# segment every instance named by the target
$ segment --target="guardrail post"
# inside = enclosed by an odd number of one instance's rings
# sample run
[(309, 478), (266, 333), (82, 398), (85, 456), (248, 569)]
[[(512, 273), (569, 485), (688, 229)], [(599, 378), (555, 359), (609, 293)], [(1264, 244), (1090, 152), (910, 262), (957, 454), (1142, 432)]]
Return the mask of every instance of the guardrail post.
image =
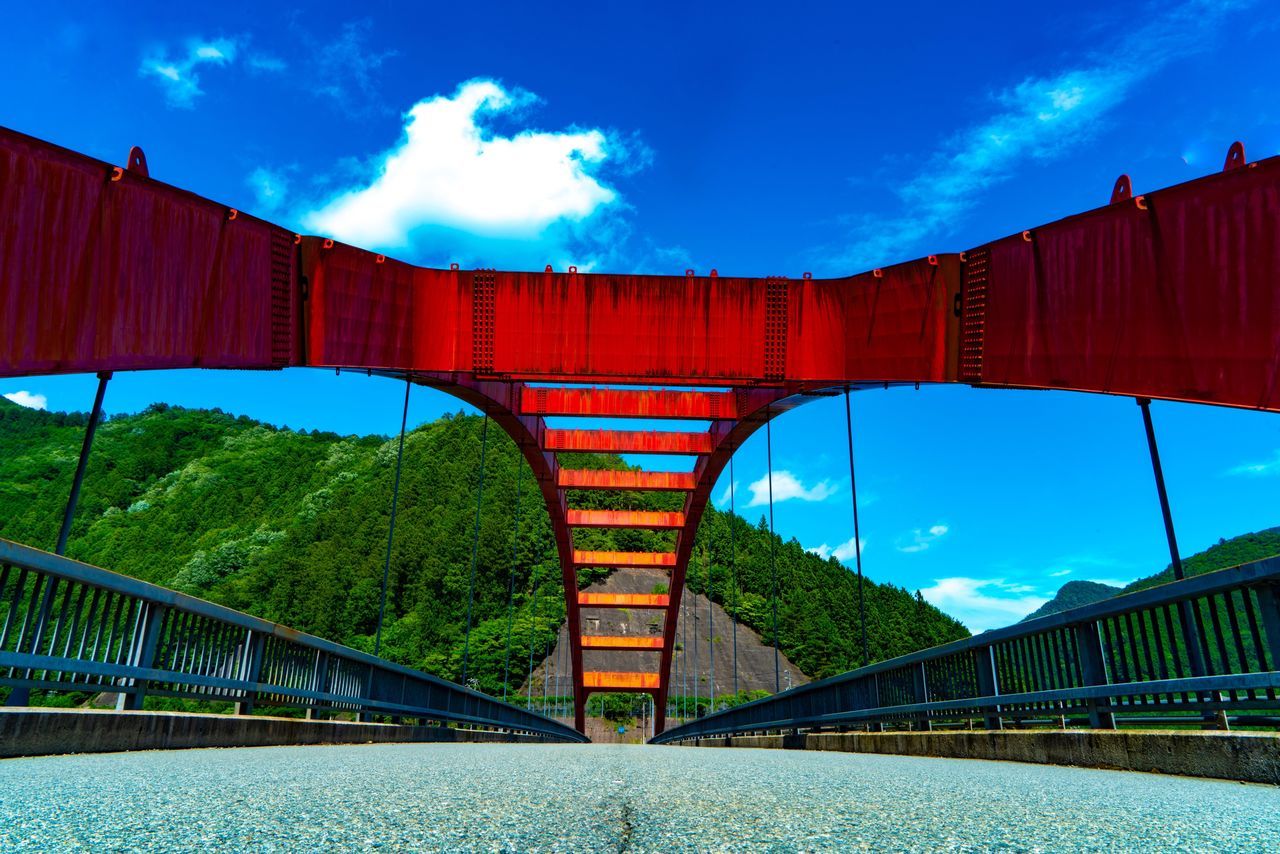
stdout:
[[(876, 709), (882, 707), (880, 696), (879, 674), (877, 673), (871, 675), (870, 687), (873, 698), (871, 708)], [(878, 733), (883, 731), (883, 720), (876, 719), (868, 722), (868, 732)]]
[[(256, 685), (260, 678), (265, 648), (266, 637), (262, 634), (249, 629), (246, 640), (247, 656), (248, 656), (245, 674), (245, 681)], [(243, 700), (235, 704), (235, 714), (240, 715), (252, 715), (257, 692), (253, 689), (247, 689)]]
[[(1109, 684), (1103, 653), (1101, 637), (1098, 624), (1091, 622), (1073, 627), (1077, 647), (1079, 651), (1082, 677), (1085, 686), (1104, 685)], [(1091, 728), (1116, 729), (1114, 714), (1101, 708), (1102, 704), (1096, 699), (1086, 700)]]
[[(317, 651), (317, 657), (313, 682), (313, 690), (319, 693), (327, 693), (328, 674), (330, 657), (328, 653)], [(314, 700), (315, 705), (308, 707), (305, 715), (307, 720), (312, 720), (316, 718), (318, 713), (318, 706), (325, 703), (320, 700)]]
[(1268, 656), (1268, 660), (1272, 669), (1280, 669), (1280, 602), (1280, 589), (1270, 583), (1257, 588), (1256, 592)]
[[(129, 665), (134, 667), (148, 669), (154, 665), (155, 655), (166, 610), (163, 606), (150, 602), (143, 602), (139, 623), (140, 629), (135, 636), (128, 661)], [(129, 710), (142, 710), (149, 680), (142, 678), (133, 678), (133, 693), (121, 695), (118, 708)]]
[[(44, 587), (34, 625), (31, 632), (28, 650), (31, 654), (38, 654), (48, 624), (53, 597), (60, 579), (49, 575), (45, 580)], [(30, 685), (20, 685), (13, 688), (4, 705), (9, 706), (24, 707), (30, 704)], [(30, 680), (34, 677), (34, 671), (29, 668), (22, 671), (23, 679)], [(15, 593), (15, 605), (22, 592), (21, 582)], [(18, 640), (20, 652), (24, 641), (20, 635)]]
[[(974, 663), (979, 697), (994, 697), (999, 695), (998, 679), (994, 659), (994, 646), (987, 646), (974, 649)], [(1000, 730), (1004, 728), (999, 705), (994, 705), (988, 714), (984, 714), (984, 724), (987, 730)]]
[[(921, 661), (914, 670), (915, 694), (916, 703), (925, 704), (929, 702), (929, 697), (925, 662)], [(927, 711), (919, 712), (919, 724), (921, 729), (925, 731), (932, 731), (932, 725), (931, 720)]]

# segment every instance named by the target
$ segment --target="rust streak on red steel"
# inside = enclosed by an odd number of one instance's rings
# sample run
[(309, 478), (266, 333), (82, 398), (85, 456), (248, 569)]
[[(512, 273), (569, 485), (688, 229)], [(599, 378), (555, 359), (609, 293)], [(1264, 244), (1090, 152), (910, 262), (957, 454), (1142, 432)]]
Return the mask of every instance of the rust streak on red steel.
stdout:
[(661, 529), (677, 529), (683, 526), (685, 521), (683, 512), (665, 511), (600, 510), (583, 510), (569, 509), (567, 513), (567, 524), (571, 527), (594, 528)]
[(524, 413), (548, 416), (577, 416), (701, 420), (732, 420), (736, 418), (736, 400), (733, 392), (715, 391), (682, 391), (662, 389), (553, 388), (525, 387), (522, 397), (522, 409)]
[(659, 674), (655, 673), (598, 671), (588, 671), (583, 674), (585, 688), (601, 691), (652, 691), (658, 689), (660, 685)]
[(582, 607), (595, 608), (628, 608), (665, 609), (669, 604), (669, 596), (665, 594), (619, 594), (582, 592), (578, 595), (578, 602)]
[(703, 455), (711, 452), (711, 436), (705, 432), (616, 431), (604, 430), (575, 430), (547, 429), (543, 445), (549, 450), (557, 451), (691, 455)]
[(692, 472), (664, 472), (629, 470), (585, 470), (559, 469), (558, 485), (565, 489), (598, 489), (676, 491), (688, 491), (696, 488), (696, 478)]
[(581, 639), (583, 649), (631, 650), (661, 650), (663, 643), (663, 637), (631, 636), (584, 636)]
[(668, 567), (675, 565), (676, 556), (674, 552), (631, 552), (609, 551), (591, 551), (575, 550), (573, 554), (574, 565), (585, 567), (610, 567), (619, 568)]

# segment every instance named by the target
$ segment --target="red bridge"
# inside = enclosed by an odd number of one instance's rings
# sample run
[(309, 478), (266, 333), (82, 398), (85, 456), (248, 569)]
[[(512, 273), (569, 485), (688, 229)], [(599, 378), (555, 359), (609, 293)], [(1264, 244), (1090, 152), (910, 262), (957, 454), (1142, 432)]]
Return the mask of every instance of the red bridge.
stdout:
[[(120, 168), (12, 132), (0, 131), (0, 376), (179, 368), (274, 369), (296, 366), (358, 368), (446, 390), (483, 410), (516, 440), (537, 477), (555, 530), (567, 599), (578, 729), (589, 691), (650, 691), (662, 730), (679, 603), (696, 529), (714, 482), (735, 449), (768, 419), (818, 393), (897, 383), (962, 383), (980, 387), (1064, 389), (1275, 411), (1280, 408), (1280, 157), (1246, 164), (1242, 147), (1233, 145), (1223, 173), (1136, 197), (1123, 177), (1105, 207), (974, 247), (837, 279), (703, 275), (657, 276), (420, 268), (324, 238), (304, 236), (149, 178), (139, 150)], [(578, 593), (578, 567), (663, 567), (671, 573), (666, 596)], [(686, 495), (681, 512), (593, 511), (568, 506), (569, 489), (672, 490)], [(560, 468), (562, 451), (695, 455), (693, 472), (585, 471)], [(666, 615), (661, 638), (583, 637), (582, 609), (655, 608)], [(578, 528), (675, 529), (675, 550), (661, 553), (593, 552), (574, 548)], [(545, 416), (706, 420), (712, 425), (702, 432), (548, 429)], [(632, 650), (649, 662), (642, 671), (623, 673), (588, 670), (590, 650)], [(956, 443), (981, 443), (960, 424), (952, 427)], [(646, 386), (642, 389), (594, 388), (589, 384)]]

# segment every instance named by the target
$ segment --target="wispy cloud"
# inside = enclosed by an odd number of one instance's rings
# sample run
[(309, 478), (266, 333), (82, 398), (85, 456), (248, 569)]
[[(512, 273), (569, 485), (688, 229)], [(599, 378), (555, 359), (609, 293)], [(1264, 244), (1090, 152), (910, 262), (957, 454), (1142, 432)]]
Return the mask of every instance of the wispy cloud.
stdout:
[(142, 76), (154, 80), (163, 90), (168, 106), (180, 109), (193, 109), (196, 100), (205, 93), (200, 85), (202, 68), (227, 67), (242, 58), (244, 67), (255, 73), (271, 73), (283, 71), (288, 67), (284, 61), (272, 55), (246, 51), (250, 41), (248, 35), (207, 39), (196, 37), (187, 40), (182, 49), (173, 54), (165, 47), (156, 47), (143, 58), (139, 71)]
[(908, 553), (915, 553), (925, 551), (935, 542), (949, 532), (949, 526), (942, 523), (937, 523), (926, 529), (918, 528), (914, 529), (906, 535), (899, 538), (896, 548), (901, 552)]
[[(828, 480), (823, 480), (808, 488), (795, 474), (788, 470), (777, 470), (772, 474), (772, 499), (775, 504), (792, 499), (808, 502), (823, 502), (837, 492), (837, 487)], [(753, 507), (767, 505), (770, 500), (769, 476), (767, 472), (763, 477), (747, 485), (752, 497), (746, 506)]]
[(20, 390), (3, 394), (2, 396), (14, 403), (24, 407), (41, 410), (47, 409), (48, 401), (46, 396), (42, 394), (32, 393), (25, 390)]
[(238, 50), (237, 40), (226, 38), (208, 40), (196, 38), (186, 42), (185, 53), (181, 52), (176, 56), (171, 56), (167, 48), (160, 48), (145, 56), (138, 72), (143, 76), (151, 78), (162, 87), (169, 107), (185, 109), (193, 108), (195, 99), (202, 95), (199, 69), (203, 66), (225, 66), (234, 61)]
[(320, 97), (326, 99), (350, 116), (357, 118), (390, 111), (381, 93), (379, 74), (386, 63), (398, 55), (396, 50), (377, 50), (370, 45), (371, 20), (345, 22), (335, 38), (326, 41), (319, 39), (307, 32), (301, 31), (302, 39), (313, 64), (311, 75), (313, 82), (311, 90)]
[[(808, 547), (806, 550), (825, 559), (834, 557), (842, 563), (846, 563), (856, 558), (857, 554), (855, 550), (855, 539), (851, 537), (850, 539), (834, 547), (834, 548), (825, 543), (815, 547)], [(860, 540), (859, 547), (862, 552), (866, 552), (866, 538)]]
[(1228, 470), (1226, 474), (1234, 476), (1260, 477), (1280, 475), (1280, 451), (1276, 451), (1271, 459), (1262, 461), (1240, 464)]
[(520, 119), (537, 98), (523, 90), (507, 88), (494, 81), (480, 79), (464, 82), (452, 96), (440, 95), (420, 101), (408, 111), (403, 137), (396, 145), (374, 158), (356, 183), (298, 216), (304, 228), (370, 249), (400, 254), (417, 263), (498, 263), (538, 268), (549, 262), (562, 269), (572, 262), (587, 270), (595, 252), (606, 250), (616, 233), (606, 215), (626, 209), (617, 190), (607, 183), (604, 173), (630, 158), (627, 142), (602, 129), (574, 128), (556, 132), (528, 129), (505, 135), (491, 129), (494, 118)]
[(253, 53), (246, 58), (245, 65), (250, 71), (271, 73), (284, 71), (289, 67), (283, 59), (272, 55), (260, 53)]
[(740, 481), (735, 481), (726, 484), (719, 497), (715, 500), (715, 504), (722, 509), (730, 507), (731, 502), (731, 498), (736, 499), (736, 494), (740, 485)]
[(259, 167), (252, 172), (247, 179), (247, 183), (254, 192), (257, 200), (258, 212), (265, 214), (273, 213), (281, 207), (285, 202), (288, 190), (288, 180), (283, 171)]
[(921, 589), (921, 594), (926, 600), (962, 622), (972, 631), (979, 632), (1013, 623), (1040, 607), (1049, 599), (1038, 593), (1029, 585), (1007, 581), (1003, 578), (979, 579), (961, 576), (936, 579), (933, 585)]
[(1063, 577), (1072, 573), (1073, 570), (1069, 568), (1052, 571), (1048, 573), (1049, 577)]
[(1029, 77), (988, 97), (994, 110), (985, 119), (959, 131), (941, 146), (918, 173), (901, 183), (898, 193), (904, 211), (896, 216), (869, 216), (853, 220), (849, 243), (836, 255), (839, 263), (855, 270), (879, 265), (926, 251), (921, 242), (951, 234), (957, 221), (975, 205), (982, 192), (1010, 179), (1025, 161), (1047, 161), (1088, 141), (1104, 121), (1140, 84), (1172, 62), (1205, 49), (1212, 43), (1212, 34), (1232, 12), (1253, 5), (1253, 0), (1189, 0), (1169, 9), (1155, 8), (1144, 24), (1127, 32), (1078, 64), (1044, 76)]

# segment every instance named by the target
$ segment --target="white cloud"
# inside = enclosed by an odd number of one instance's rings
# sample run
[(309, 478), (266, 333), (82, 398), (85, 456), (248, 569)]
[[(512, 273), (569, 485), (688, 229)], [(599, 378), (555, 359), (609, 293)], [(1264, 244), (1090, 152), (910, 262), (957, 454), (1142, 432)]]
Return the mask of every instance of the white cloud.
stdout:
[[(834, 547), (834, 548), (825, 543), (815, 547), (810, 547), (805, 550), (827, 559), (833, 556), (843, 564), (856, 559), (855, 540), (851, 537), (850, 539)], [(859, 544), (861, 551), (865, 553), (866, 547), (866, 539), (862, 538)]]
[[(779, 470), (772, 473), (772, 498), (774, 503), (795, 499), (808, 502), (821, 502), (832, 496), (838, 489), (828, 480), (823, 480), (808, 488), (789, 470)], [(747, 507), (767, 505), (770, 500), (769, 474), (767, 473), (758, 480), (747, 486), (752, 495)]]
[(837, 263), (857, 269), (880, 265), (923, 252), (922, 241), (952, 232), (956, 221), (974, 205), (982, 192), (1009, 179), (1026, 160), (1048, 160), (1088, 140), (1102, 122), (1141, 83), (1178, 58), (1198, 52), (1212, 43), (1209, 35), (1229, 12), (1252, 5), (1252, 0), (1189, 0), (1154, 17), (1090, 57), (1088, 62), (1045, 76), (1031, 77), (990, 97), (996, 110), (984, 120), (958, 132), (941, 146), (918, 174), (902, 183), (898, 193), (905, 213), (898, 216), (869, 216), (853, 221), (852, 241), (841, 253)]
[(223, 38), (212, 40), (192, 39), (187, 42), (185, 55), (174, 58), (170, 57), (167, 49), (159, 49), (143, 59), (139, 72), (142, 76), (153, 78), (164, 90), (167, 103), (172, 108), (193, 109), (195, 99), (204, 93), (200, 87), (200, 76), (197, 69), (202, 65), (223, 66), (230, 64), (236, 57), (238, 46), (236, 40)]
[(462, 84), (452, 96), (436, 96), (416, 103), (407, 114), (404, 136), (396, 145), (375, 158), (360, 181), (300, 217), (307, 229), (370, 249), (392, 253), (408, 253), (408, 260), (424, 263), (448, 261), (515, 264), (537, 268), (548, 262), (563, 270), (571, 262), (586, 270), (593, 241), (608, 239), (610, 228), (603, 215), (621, 207), (620, 196), (600, 175), (607, 166), (620, 166), (629, 159), (626, 144), (604, 130), (575, 128), (557, 132), (527, 129), (506, 136), (491, 129), (494, 119), (514, 120), (537, 100), (531, 94), (479, 78)]
[(1280, 451), (1276, 451), (1271, 460), (1249, 463), (1238, 465), (1228, 470), (1227, 475), (1256, 477), (1280, 475)]
[(265, 214), (271, 213), (279, 209), (284, 202), (288, 189), (288, 180), (282, 172), (260, 167), (251, 172), (246, 182), (255, 192), (259, 211)]
[(20, 390), (10, 393), (3, 394), (3, 397), (18, 405), (34, 409), (43, 410), (47, 408), (48, 401), (46, 395), (33, 393), (25, 390)]
[(1034, 588), (1024, 584), (1008, 582), (1002, 578), (978, 579), (960, 576), (936, 579), (932, 586), (921, 589), (921, 593), (926, 600), (962, 622), (973, 632), (979, 632), (1013, 623), (1035, 610), (1048, 601), (1047, 597), (1034, 592)]
[(949, 526), (938, 522), (927, 529), (915, 528), (906, 536), (899, 538), (897, 549), (905, 553), (917, 553), (928, 549), (932, 543), (949, 533)]
[(727, 484), (717, 500), (716, 498), (715, 504), (722, 508), (730, 507), (731, 497), (736, 499), (736, 493), (740, 485), (740, 481), (734, 481)]
[(1063, 577), (1072, 573), (1072, 569), (1067, 568), (1054, 571), (1051, 571), (1047, 574), (1051, 577)]

